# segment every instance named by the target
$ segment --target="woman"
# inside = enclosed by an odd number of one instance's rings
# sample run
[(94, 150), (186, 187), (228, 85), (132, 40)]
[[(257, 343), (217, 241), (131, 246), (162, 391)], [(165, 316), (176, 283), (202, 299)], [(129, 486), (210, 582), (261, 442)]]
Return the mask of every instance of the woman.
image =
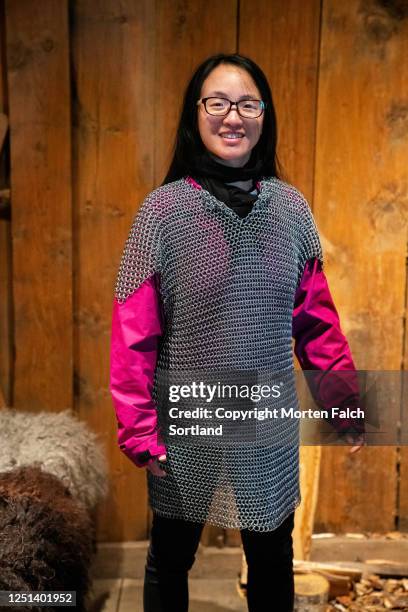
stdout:
[[(308, 204), (299, 191), (278, 177), (276, 150), (277, 132), (272, 95), (265, 75), (253, 61), (242, 56), (220, 54), (209, 58), (197, 68), (186, 90), (172, 163), (163, 184), (148, 195), (136, 216), (124, 250), (116, 287), (112, 327), (111, 390), (118, 421), (119, 448), (138, 466), (147, 466), (149, 501), (154, 512), (151, 539), (147, 560), (144, 593), (145, 612), (171, 610), (182, 612), (188, 609), (188, 571), (193, 563), (204, 522), (240, 529), (248, 566), (248, 610), (259, 612), (269, 599), (273, 610), (293, 610), (292, 532), (295, 509), (300, 502), (298, 463), (298, 418), (243, 418), (238, 422), (216, 417), (225, 435), (205, 435), (215, 414), (226, 414), (232, 406), (238, 415), (249, 414), (256, 401), (247, 397), (217, 398), (206, 415), (199, 417), (202, 435), (195, 435), (188, 426), (193, 410), (210, 406), (209, 398), (188, 391), (220, 389), (220, 381), (231, 389), (278, 388), (278, 396), (262, 398), (262, 409), (298, 406), (294, 384), (292, 338), (301, 367), (310, 370), (355, 370), (323, 272), (320, 239)], [(168, 389), (185, 390), (182, 407), (191, 411), (182, 413), (169, 400)], [(331, 420), (339, 431), (362, 432), (361, 422)], [(173, 414), (184, 414), (175, 431), (191, 433), (170, 435)], [(363, 442), (359, 436), (351, 451), (357, 451)], [(356, 404), (357, 397), (343, 397)]]

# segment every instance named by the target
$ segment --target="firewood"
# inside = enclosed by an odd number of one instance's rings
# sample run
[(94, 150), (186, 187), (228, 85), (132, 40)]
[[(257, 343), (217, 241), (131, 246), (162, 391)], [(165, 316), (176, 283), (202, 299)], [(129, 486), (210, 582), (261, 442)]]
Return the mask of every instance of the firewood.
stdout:
[(399, 610), (408, 611), (408, 582), (407, 578), (399, 579), (382, 578), (375, 574), (365, 574), (359, 582), (353, 583), (352, 589), (348, 595), (337, 596), (335, 599), (330, 599), (327, 608), (327, 612), (338, 612), (344, 610), (351, 612), (376, 612), (382, 610)]
[(299, 574), (312, 573), (318, 574), (322, 576), (328, 580), (330, 586), (329, 591), (329, 599), (344, 595), (348, 595), (352, 588), (352, 581), (348, 575), (344, 576), (339, 574), (335, 574), (322, 569), (315, 568), (314, 570), (298, 569), (295, 570), (295, 574)]
[(345, 565), (340, 564), (320, 562), (305, 561), (301, 561), (293, 560), (295, 574), (297, 570), (306, 569), (313, 571), (322, 570), (330, 573), (348, 577), (352, 580), (359, 580), (362, 575), (362, 571), (353, 567)]
[(307, 574), (295, 574), (295, 610), (297, 608), (302, 611), (307, 609), (307, 606), (314, 606), (324, 604), (328, 602), (329, 592), (329, 582), (322, 575), (309, 573)]

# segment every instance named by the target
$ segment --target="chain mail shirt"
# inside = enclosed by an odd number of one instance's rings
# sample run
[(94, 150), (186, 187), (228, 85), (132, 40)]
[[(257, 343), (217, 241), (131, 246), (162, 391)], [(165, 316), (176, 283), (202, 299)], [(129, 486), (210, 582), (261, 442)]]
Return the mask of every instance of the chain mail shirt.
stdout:
[[(292, 335), (294, 301), (307, 261), (314, 260), (322, 265), (322, 250), (316, 225), (308, 203), (295, 187), (274, 177), (261, 180), (259, 195), (248, 215), (242, 218), (205, 189), (198, 189), (189, 177), (158, 187), (147, 196), (135, 217), (123, 252), (116, 285), (112, 329), (111, 366), (111, 391), (117, 415), (120, 448), (137, 465), (145, 465), (140, 458), (146, 450), (152, 455), (167, 454), (166, 477), (157, 477), (147, 470), (149, 502), (153, 510), (164, 516), (209, 523), (223, 527), (263, 531), (275, 529), (300, 503), (299, 476), (299, 424), (297, 419), (253, 419), (236, 424), (226, 423), (226, 437), (170, 436), (168, 428), (169, 403), (160, 389), (169, 383), (187, 384), (199, 380), (213, 383), (222, 377), (228, 383), (274, 384), (277, 380), (284, 387), (278, 399), (262, 399), (262, 409), (288, 407), (299, 408), (294, 382)], [(254, 402), (238, 399), (235, 405), (248, 408)], [(183, 408), (194, 408), (200, 404), (184, 400)]]

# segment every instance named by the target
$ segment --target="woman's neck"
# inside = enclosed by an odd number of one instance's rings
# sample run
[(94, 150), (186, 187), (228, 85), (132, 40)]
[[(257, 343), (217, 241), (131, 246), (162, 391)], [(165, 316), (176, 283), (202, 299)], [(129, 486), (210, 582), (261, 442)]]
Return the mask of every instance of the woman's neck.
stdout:
[(236, 187), (237, 187), (246, 191), (248, 191), (252, 188), (253, 184), (253, 179), (248, 179), (250, 180), (239, 181), (229, 182), (225, 184), (230, 185)]

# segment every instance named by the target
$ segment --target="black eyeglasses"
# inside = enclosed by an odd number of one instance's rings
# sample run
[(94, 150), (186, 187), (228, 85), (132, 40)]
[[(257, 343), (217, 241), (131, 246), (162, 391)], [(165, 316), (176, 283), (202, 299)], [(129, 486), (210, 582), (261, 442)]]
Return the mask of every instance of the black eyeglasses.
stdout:
[(239, 115), (245, 118), (258, 118), (264, 111), (266, 104), (261, 100), (254, 99), (248, 100), (241, 100), (237, 102), (233, 102), (228, 99), (216, 97), (205, 97), (207, 98), (202, 98), (197, 101), (197, 105), (203, 103), (205, 109), (208, 114), (216, 116), (227, 116), (234, 104)]

